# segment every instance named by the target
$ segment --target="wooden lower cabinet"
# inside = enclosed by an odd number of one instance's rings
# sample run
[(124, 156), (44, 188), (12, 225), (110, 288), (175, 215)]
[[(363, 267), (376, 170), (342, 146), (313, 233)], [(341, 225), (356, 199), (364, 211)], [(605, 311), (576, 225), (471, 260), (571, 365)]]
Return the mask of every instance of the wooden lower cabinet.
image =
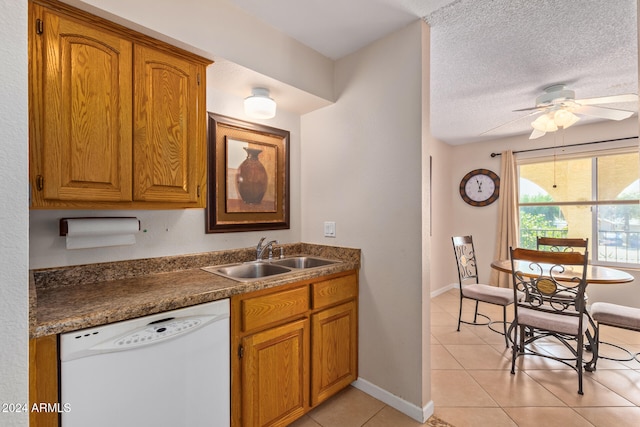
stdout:
[(313, 340), (311, 344), (312, 348), (311, 358), (312, 362), (311, 403), (314, 406), (322, 402), (357, 379), (357, 313), (355, 300), (314, 314), (311, 320)]
[(357, 272), (351, 271), (234, 296), (231, 300), (231, 346), (232, 350), (231, 401), (232, 427), (267, 427), (286, 426), (357, 379), (357, 303), (358, 287)]
[(56, 408), (59, 402), (58, 369), (58, 346), (57, 335), (51, 335), (42, 337), (30, 339), (29, 344), (29, 408), (32, 409), (35, 404), (38, 409), (41, 405), (45, 405), (44, 411), (31, 411), (29, 415), (29, 425), (33, 427), (58, 427), (59, 423), (59, 413), (56, 411), (50, 411), (46, 408)]
[[(276, 427), (288, 425), (357, 379), (357, 323), (358, 276), (356, 271), (349, 271), (258, 291), (236, 295), (231, 298), (231, 427)], [(30, 403), (49, 404), (53, 407), (59, 402), (58, 343), (56, 334), (30, 340), (29, 394)], [(58, 427), (60, 415), (56, 412), (31, 412), (30, 426)]]
[(242, 340), (244, 348), (242, 382), (242, 418), (246, 426), (264, 426), (287, 425), (304, 414), (307, 410), (309, 404), (308, 400), (309, 374), (308, 364), (309, 332), (309, 319), (303, 319), (248, 336)]

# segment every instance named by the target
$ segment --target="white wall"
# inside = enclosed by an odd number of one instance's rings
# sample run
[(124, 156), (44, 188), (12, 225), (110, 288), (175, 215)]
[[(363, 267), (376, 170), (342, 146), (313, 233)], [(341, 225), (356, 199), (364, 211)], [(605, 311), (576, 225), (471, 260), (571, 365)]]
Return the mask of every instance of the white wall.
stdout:
[[(0, 324), (0, 403), (28, 403), (28, 206), (28, 146), (27, 39), (27, 1), (13, 2), (1, 1), (0, 6), (0, 56), (0, 100), (0, 145), (2, 149), (0, 164), (0, 199), (3, 203), (0, 215)], [(0, 413), (0, 425), (9, 427), (28, 426), (28, 413)]]
[[(486, 142), (449, 147), (451, 161), (449, 170), (448, 189), (451, 198), (452, 218), (450, 223), (449, 236), (442, 236), (438, 241), (434, 237), (433, 245), (441, 245), (446, 255), (443, 260), (443, 268), (449, 272), (448, 276), (432, 283), (432, 293), (457, 281), (456, 269), (451, 247), (450, 235), (473, 235), (480, 266), (480, 281), (489, 282), (490, 264), (493, 259), (495, 238), (497, 227), (497, 215), (498, 203), (479, 208), (466, 205), (459, 195), (459, 182), (466, 173), (476, 168), (487, 168), (499, 174), (501, 156), (490, 158), (490, 153), (509, 149), (517, 151), (535, 148), (558, 146), (628, 137), (638, 135), (638, 119), (631, 118), (621, 122), (608, 121), (590, 125), (573, 127), (566, 130), (564, 136), (564, 142), (560, 139), (554, 142), (554, 138), (562, 138), (560, 133), (552, 133), (535, 140), (529, 140), (527, 135)], [(637, 287), (640, 282), (640, 270), (626, 270), (637, 278), (633, 283), (621, 285), (589, 285), (590, 302), (601, 300), (640, 307), (640, 294)], [(580, 147), (572, 150), (591, 150), (594, 146)], [(632, 141), (625, 144), (638, 144)]]
[[(279, 110), (274, 119), (259, 121), (247, 119), (242, 109), (243, 99), (208, 87), (207, 92), (207, 111), (254, 122), (260, 122), (272, 127), (290, 130), (290, 135), (291, 213), (289, 230), (276, 230), (260, 232), (224, 233), (204, 234), (204, 209), (170, 210), (99, 211), (77, 210), (31, 210), (29, 215), (30, 221), (30, 265), (31, 269), (70, 265), (195, 253), (254, 246), (262, 235), (272, 239), (278, 239), (280, 243), (298, 242), (301, 238), (300, 199), (300, 119), (298, 115)], [(137, 241), (135, 245), (77, 250), (66, 250), (64, 237), (59, 237), (59, 218), (80, 216), (137, 216), (141, 221), (141, 231), (136, 236)]]
[[(336, 67), (337, 101), (335, 105), (302, 116), (302, 237), (304, 241), (362, 248), (362, 266), (360, 278), (359, 376), (365, 380), (421, 409), (431, 397), (423, 395), (422, 359), (429, 356), (422, 353), (422, 340), (429, 340), (429, 334), (421, 324), (423, 310), (422, 245), (422, 101), (422, 33), (426, 24), (417, 22), (337, 62)], [(336, 221), (336, 238), (323, 238), (323, 221)]]

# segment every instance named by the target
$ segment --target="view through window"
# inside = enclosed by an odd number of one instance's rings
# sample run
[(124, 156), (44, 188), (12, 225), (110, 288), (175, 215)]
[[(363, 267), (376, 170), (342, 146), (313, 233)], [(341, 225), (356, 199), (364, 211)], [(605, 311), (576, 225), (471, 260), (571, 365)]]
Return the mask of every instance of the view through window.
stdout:
[(576, 157), (519, 164), (520, 218), (520, 246), (535, 249), (537, 236), (589, 238), (590, 261), (595, 264), (624, 265), (637, 267), (640, 262), (640, 161), (638, 150), (633, 152), (592, 154), (588, 157)]

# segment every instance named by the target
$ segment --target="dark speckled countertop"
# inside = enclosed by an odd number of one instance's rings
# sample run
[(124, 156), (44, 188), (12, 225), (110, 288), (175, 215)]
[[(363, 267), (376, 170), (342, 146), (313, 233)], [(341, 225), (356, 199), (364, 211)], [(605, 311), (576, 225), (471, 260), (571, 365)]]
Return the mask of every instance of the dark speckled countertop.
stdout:
[(255, 258), (255, 249), (251, 248), (167, 257), (35, 270), (30, 273), (30, 338), (82, 329), (230, 297), (237, 294), (273, 287), (318, 276), (356, 269), (360, 267), (360, 250), (347, 248), (297, 243), (283, 245), (286, 255), (303, 254), (339, 260), (343, 262), (307, 270), (300, 270), (285, 275), (248, 282), (240, 282), (201, 270), (202, 267), (248, 261)]

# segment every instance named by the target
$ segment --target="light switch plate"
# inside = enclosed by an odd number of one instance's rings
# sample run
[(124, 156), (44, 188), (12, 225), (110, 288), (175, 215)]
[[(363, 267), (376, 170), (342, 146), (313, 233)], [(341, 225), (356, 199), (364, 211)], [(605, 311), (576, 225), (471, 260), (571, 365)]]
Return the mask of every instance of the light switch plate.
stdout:
[(336, 237), (336, 226), (335, 222), (331, 221), (328, 221), (324, 222), (324, 236), (327, 237)]

